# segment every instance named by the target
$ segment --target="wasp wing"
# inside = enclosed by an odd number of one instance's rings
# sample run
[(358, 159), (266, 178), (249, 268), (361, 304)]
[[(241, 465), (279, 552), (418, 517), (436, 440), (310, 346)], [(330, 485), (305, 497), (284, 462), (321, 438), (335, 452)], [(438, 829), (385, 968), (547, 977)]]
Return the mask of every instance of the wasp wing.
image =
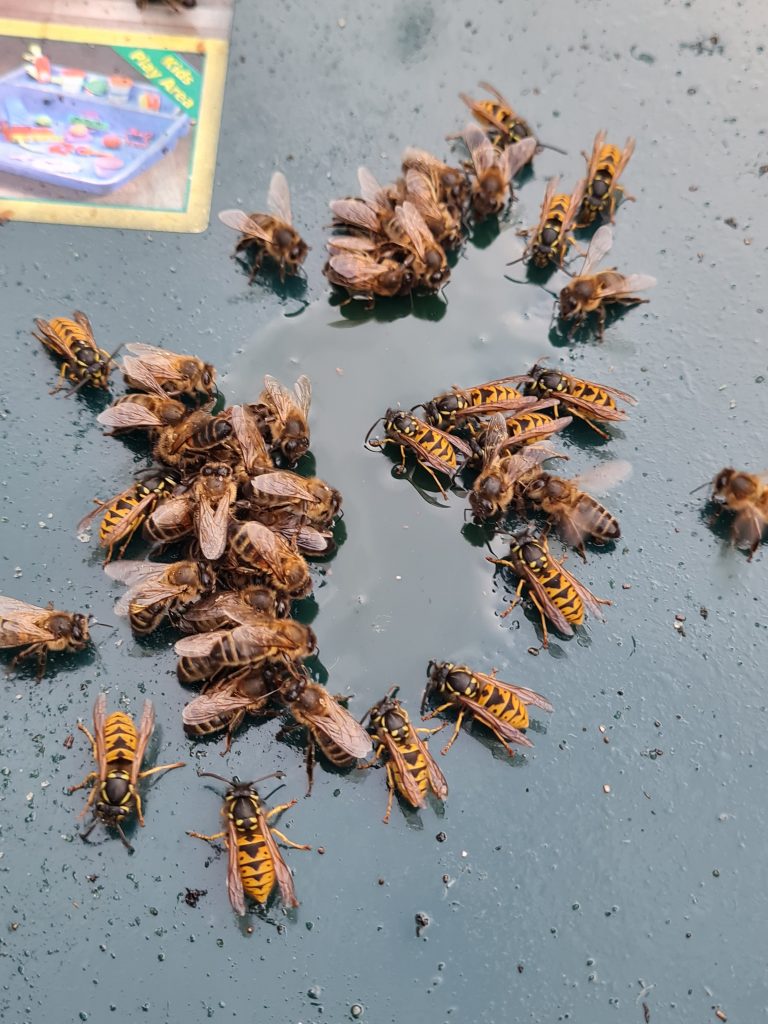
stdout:
[(227, 889), (230, 902), (235, 912), (240, 916), (244, 916), (246, 912), (245, 896), (239, 862), (238, 837), (233, 819), (228, 818), (227, 825), (227, 852), (228, 856), (227, 867)]
[(552, 712), (554, 709), (551, 703), (541, 695), (534, 691), (524, 687), (504, 682), (498, 679), (493, 675), (480, 672), (474, 672), (475, 677), (485, 685), (491, 685), (497, 687), (501, 690), (511, 692), (517, 696), (525, 705), (533, 705), (547, 712)]
[(549, 210), (552, 199), (556, 193), (560, 180), (560, 176), (555, 176), (548, 181), (542, 202), (540, 212), (540, 218), (535, 228), (527, 233), (534, 237), (542, 231), (549, 216)]
[[(524, 580), (535, 598), (535, 603), (551, 621), (557, 630), (565, 636), (573, 636), (573, 628), (563, 614), (552, 601), (546, 590), (539, 581), (534, 573), (527, 571), (523, 562), (519, 569), (514, 567), (513, 571)], [(547, 555), (553, 563), (552, 555)], [(557, 568), (562, 568), (557, 562)]]
[(93, 329), (90, 321), (87, 315), (83, 311), (76, 310), (73, 314), (73, 320), (78, 324), (88, 337), (93, 346), (96, 347)]
[(288, 225), (292, 225), (292, 215), (289, 186), (285, 175), (280, 171), (275, 171), (271, 179), (267, 199), (267, 206), (270, 213)]
[(596, 134), (593, 144), (591, 154), (588, 160), (588, 164), (586, 176), (588, 184), (592, 182), (596, 173), (601, 153), (605, 142), (606, 132), (603, 129)]
[(605, 605), (609, 606), (613, 603), (610, 600), (598, 598), (559, 563), (550, 555), (550, 559), (556, 566), (565, 579), (570, 582), (581, 598), (585, 608), (592, 615), (602, 620), (604, 617), (600, 606)]
[(36, 317), (34, 322), (40, 333), (40, 335), (33, 334), (43, 345), (65, 360), (72, 360), (72, 353), (70, 348), (62, 338), (55, 331), (48, 322)]
[(527, 747), (532, 747), (533, 743), (518, 729), (499, 718), (495, 716), (484, 707), (463, 697), (459, 697), (459, 703), (471, 716), (485, 725), (498, 736), (502, 737), (506, 740)]
[(288, 867), (285, 862), (277, 845), (264, 815), (259, 814), (259, 826), (273, 864), (276, 878), (283, 902), (288, 907), (298, 907), (299, 903), (296, 894), (292, 876)]
[(418, 734), (418, 731), (412, 727), (412, 736), (423, 757), (427, 767), (427, 773), (430, 787), (437, 798), (444, 801), (448, 794), (448, 788), (447, 781), (428, 749), (427, 745)]
[(486, 125), (494, 129), (503, 136), (507, 137), (507, 130), (502, 119), (494, 115), (492, 111), (486, 108), (482, 102), (474, 100), (466, 94), (460, 92), (459, 97), (469, 109), (473, 115), (481, 124)]
[(562, 223), (562, 235), (564, 238), (574, 226), (581, 208), (586, 188), (586, 178), (582, 178), (577, 183), (570, 197), (568, 209)]
[(144, 703), (137, 739), (135, 757), (131, 766), (130, 779), (132, 785), (136, 785), (140, 772), (147, 745), (154, 729), (155, 721), (155, 710), (152, 701), (147, 699)]
[[(412, 806), (416, 808), (422, 808), (426, 806), (426, 800), (411, 773), (413, 766), (407, 762), (397, 743), (385, 729), (382, 736), (379, 736), (392, 762), (395, 769), (393, 782), (405, 800)], [(411, 726), (411, 740), (418, 739), (415, 731)]]
[(625, 146), (621, 153), (619, 160), (617, 161), (616, 168), (613, 180), (613, 187), (615, 188), (616, 183), (623, 172), (635, 149), (636, 141), (633, 137), (629, 137), (626, 141)]

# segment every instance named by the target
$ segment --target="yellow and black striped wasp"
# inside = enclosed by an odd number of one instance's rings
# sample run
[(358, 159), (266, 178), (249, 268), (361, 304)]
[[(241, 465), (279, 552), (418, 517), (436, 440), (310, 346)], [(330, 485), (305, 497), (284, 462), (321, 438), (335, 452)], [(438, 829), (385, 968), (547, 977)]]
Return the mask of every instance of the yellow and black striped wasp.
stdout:
[[(478, 85), (494, 98), (475, 100), (463, 93), (458, 94), (480, 125), (488, 132), (495, 146), (499, 148), (510, 146), (524, 139), (535, 137), (529, 123), (515, 112), (511, 104), (500, 92), (487, 82), (481, 81)], [(562, 149), (536, 141), (538, 148), (546, 148), (564, 154)]]
[(566, 193), (557, 193), (559, 177), (549, 180), (542, 203), (539, 224), (535, 227), (518, 233), (530, 237), (522, 256), (508, 265), (522, 261), (529, 261), (536, 267), (543, 269), (551, 263), (561, 268), (569, 247), (574, 244), (574, 238), (570, 234), (580, 210), (584, 194), (585, 180), (580, 180), (570, 195)]
[[(447, 495), (435, 472), (443, 473), (452, 482), (461, 467), (458, 460), (459, 455), (467, 459), (472, 453), (470, 446), (462, 440), (404, 411), (390, 408), (385, 415), (377, 420), (369, 430), (364, 443), (369, 450), (382, 449), (391, 444), (400, 448), (401, 464), (395, 471), (399, 475), (405, 475), (406, 449), (414, 454), (417, 462), (434, 480), (443, 498)], [(371, 434), (377, 425), (383, 421), (386, 437), (371, 439)]]
[(99, 528), (99, 544), (107, 550), (105, 564), (109, 563), (114, 555), (115, 548), (119, 547), (119, 555), (123, 555), (136, 531), (162, 503), (171, 497), (178, 484), (178, 479), (166, 470), (152, 469), (123, 491), (104, 502), (94, 498), (96, 507), (81, 520), (77, 527), (78, 531), (86, 530), (96, 516), (103, 515)]
[[(478, 720), (492, 732), (513, 757), (515, 752), (510, 743), (531, 747), (532, 743), (521, 731), (529, 726), (528, 704), (549, 712), (554, 711), (551, 703), (533, 690), (504, 682), (496, 678), (495, 670), (490, 674), (477, 672), (464, 665), (431, 661), (428, 666), (428, 681), (424, 692), (421, 711), (423, 719), (428, 720), (450, 708), (459, 709), (453, 735), (441, 752), (446, 755), (458, 735), (463, 719), (467, 715)], [(445, 701), (425, 716), (426, 705), (434, 696)]]
[(138, 781), (152, 775), (184, 766), (185, 761), (158, 766), (142, 771), (141, 766), (155, 723), (155, 710), (151, 701), (145, 700), (138, 733), (131, 717), (122, 711), (106, 715), (106, 695), (102, 693), (95, 699), (93, 710), (93, 735), (81, 721), (76, 724), (90, 741), (97, 771), (90, 773), (83, 782), (69, 789), (69, 794), (88, 786), (92, 787), (83, 815), (92, 806), (94, 818), (90, 826), (80, 834), (84, 841), (99, 821), (117, 830), (123, 843), (130, 852), (133, 848), (126, 838), (122, 826), (128, 815), (135, 811), (140, 826), (144, 826), (141, 797), (138, 791)]
[(278, 836), (284, 844), (296, 849), (309, 850), (310, 846), (295, 843), (269, 824), (270, 820), (294, 806), (297, 801), (293, 800), (266, 811), (256, 788), (256, 783), (272, 778), (283, 778), (285, 773), (278, 771), (249, 782), (242, 782), (236, 777), (230, 780), (211, 772), (198, 772), (199, 777), (209, 777), (225, 783), (228, 787), (221, 815), (226, 819), (226, 830), (209, 836), (192, 830), (187, 835), (210, 842), (224, 837), (228, 855), (227, 886), (230, 903), (237, 914), (243, 916), (246, 912), (246, 895), (262, 906), (266, 905), (277, 883), (283, 903), (290, 908), (299, 906), (290, 870), (283, 859), (274, 837)]
[(423, 408), (426, 421), (429, 425), (450, 433), (462, 427), (466, 427), (472, 432), (477, 430), (476, 418), (500, 412), (512, 416), (535, 407), (541, 407), (535, 398), (524, 396), (522, 392), (504, 379), (489, 382), (468, 388), (452, 387), (450, 391), (438, 395), (422, 405), (413, 408)]
[[(106, 390), (115, 353), (110, 354), (97, 346), (89, 319), (82, 311), (75, 311), (72, 319), (60, 317), (47, 322), (37, 317), (34, 321), (39, 333), (31, 332), (52, 354), (61, 360), (60, 376), (74, 385), (67, 394), (72, 394), (87, 385)], [(64, 385), (62, 380), (51, 393), (58, 391)]]
[(626, 392), (571, 375), (536, 363), (527, 375), (509, 379), (526, 383), (525, 392), (543, 399), (551, 398), (563, 405), (567, 413), (582, 420), (602, 437), (609, 438), (608, 434), (596, 425), (595, 421), (614, 422), (627, 419), (627, 412), (617, 407), (617, 399), (635, 406), (637, 400)]
[(591, 156), (584, 155), (588, 165), (585, 192), (580, 208), (577, 227), (588, 227), (600, 216), (607, 217), (613, 224), (616, 205), (616, 193), (620, 191), (623, 201), (634, 201), (634, 197), (626, 193), (618, 181), (635, 149), (635, 138), (628, 138), (623, 149), (605, 142), (606, 132), (602, 130), (597, 133), (594, 141)]
[(543, 637), (543, 647), (548, 647), (547, 617), (563, 636), (573, 636), (573, 627), (582, 625), (586, 611), (602, 619), (601, 605), (611, 605), (611, 601), (597, 597), (571, 575), (551, 553), (544, 535), (537, 535), (528, 525), (511, 534), (511, 544), (508, 556), (502, 559), (488, 558), (495, 565), (509, 568), (519, 579), (516, 595), (502, 616), (509, 614), (519, 601), (523, 588), (527, 586), (529, 595), (540, 615)]
[(370, 708), (363, 720), (368, 719), (368, 731), (374, 739), (376, 757), (384, 761), (389, 792), (387, 807), (383, 822), (389, 823), (395, 791), (414, 808), (426, 807), (426, 798), (430, 790), (438, 800), (444, 800), (449, 792), (446, 780), (419, 734), (431, 734), (442, 729), (415, 728), (401, 703), (396, 697), (399, 687), (394, 685), (382, 700)]

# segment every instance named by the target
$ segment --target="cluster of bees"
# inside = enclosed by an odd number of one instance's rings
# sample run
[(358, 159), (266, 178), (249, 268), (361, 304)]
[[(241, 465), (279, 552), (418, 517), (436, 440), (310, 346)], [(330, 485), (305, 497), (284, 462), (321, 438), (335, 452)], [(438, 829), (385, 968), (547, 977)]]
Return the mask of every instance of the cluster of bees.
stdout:
[[(635, 404), (635, 399), (625, 392), (537, 364), (527, 374), (512, 376), (468, 388), (454, 387), (407, 412), (391, 408), (369, 430), (365, 444), (376, 451), (389, 447), (399, 452), (400, 463), (394, 472), (405, 475), (407, 454), (430, 475), (444, 498), (446, 493), (438, 474), (452, 484), (460, 472), (470, 480), (469, 505), (475, 520), (485, 524), (505, 523), (511, 513), (524, 516), (528, 510), (543, 514), (565, 544), (575, 547), (584, 558), (584, 541), (606, 544), (620, 538), (620, 525), (613, 514), (585, 489), (592, 486), (604, 489), (625, 477), (629, 465), (617, 460), (578, 478), (562, 478), (542, 468), (547, 460), (568, 458), (553, 447), (549, 439), (578, 419), (606, 438), (610, 436), (599, 424), (626, 420), (627, 413), (618, 403)], [(547, 535), (526, 522), (509, 535), (511, 546), (506, 557), (488, 559), (497, 566), (509, 570), (518, 581), (516, 597), (504, 614), (508, 614), (519, 600), (524, 587), (540, 615), (544, 647), (548, 645), (547, 619), (563, 636), (571, 636), (587, 612), (601, 618), (600, 606), (611, 603), (592, 594), (550, 552)], [(382, 438), (371, 436), (380, 421), (385, 426)], [(413, 413), (420, 408), (423, 419)]]
[[(402, 156), (402, 175), (393, 183), (382, 186), (365, 166), (358, 169), (359, 196), (336, 199), (330, 203), (335, 233), (327, 242), (329, 257), (323, 271), (330, 282), (347, 293), (348, 298), (366, 301), (441, 291), (449, 280), (451, 254), (461, 247), (471, 224), (503, 213), (513, 200), (513, 180), (542, 148), (557, 149), (538, 142), (530, 126), (492, 85), (480, 83), (492, 98), (475, 100), (463, 93), (459, 95), (478, 123), (468, 123), (459, 136), (469, 156), (462, 166), (451, 166), (427, 151), (409, 147)], [(613, 221), (618, 196), (628, 199), (619, 180), (635, 148), (631, 138), (622, 149), (607, 143), (603, 130), (595, 138), (586, 173), (570, 194), (558, 192), (559, 178), (549, 181), (537, 225), (520, 233), (528, 238), (521, 260), (536, 268), (563, 267), (576, 228), (590, 229), (603, 217)], [(558, 293), (557, 309), (571, 336), (594, 313), (597, 317), (598, 336), (602, 339), (608, 306), (626, 307), (646, 301), (634, 293), (650, 288), (656, 280), (648, 275), (623, 275), (614, 268), (597, 269), (612, 247), (612, 229), (605, 224), (595, 232), (579, 272)], [(278, 268), (281, 278), (299, 273), (309, 248), (293, 225), (289, 189), (283, 173), (273, 174), (267, 199), (268, 213), (227, 210), (219, 214), (221, 221), (241, 234), (235, 253), (250, 255), (252, 281), (266, 257)]]

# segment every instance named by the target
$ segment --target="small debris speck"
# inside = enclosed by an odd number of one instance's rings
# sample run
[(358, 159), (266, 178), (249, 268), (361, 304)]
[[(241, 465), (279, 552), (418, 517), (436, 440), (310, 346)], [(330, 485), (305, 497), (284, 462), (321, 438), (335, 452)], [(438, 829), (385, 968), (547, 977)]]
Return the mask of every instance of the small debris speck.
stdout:
[(430, 922), (428, 915), (422, 912), (418, 912), (415, 914), (416, 932), (416, 936), (421, 937), (421, 932), (429, 926)]
[(440, 843), (445, 842), (447, 838), (447, 834), (444, 831), (438, 832), (435, 838)]
[(363, 1005), (355, 1003), (350, 1008), (350, 1013), (352, 1017), (356, 1019), (362, 1017), (364, 1010)]
[(605, 794), (609, 794), (611, 791), (611, 786), (608, 784), (604, 784), (602, 788)]

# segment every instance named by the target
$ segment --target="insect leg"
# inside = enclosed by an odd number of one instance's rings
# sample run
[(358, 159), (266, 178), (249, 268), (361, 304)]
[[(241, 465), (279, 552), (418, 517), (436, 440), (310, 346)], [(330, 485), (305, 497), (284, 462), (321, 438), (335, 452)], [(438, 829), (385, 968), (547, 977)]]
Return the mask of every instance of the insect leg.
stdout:
[(294, 806), (298, 802), (295, 799), (291, 801), (273, 808), (265, 815), (266, 820), (268, 821)]
[(389, 761), (386, 765), (386, 771), (388, 791), (388, 798), (386, 812), (382, 820), (384, 824), (388, 824), (390, 819), (396, 785), (393, 770)]
[(431, 467), (419, 460), (419, 464), (432, 478), (436, 484), (440, 492), (441, 496), (445, 499), (447, 499), (446, 492)]
[(129, 852), (133, 853), (134, 849), (126, 837), (123, 830), (122, 826), (119, 822), (115, 822), (115, 826), (120, 836), (123, 845), (127, 848)]
[(441, 754), (445, 756), (457, 738), (465, 713), (465, 709), (462, 708), (459, 712), (453, 734), (447, 745), (441, 750)]
[(601, 304), (597, 310), (597, 317), (598, 321), (597, 334), (598, 339), (601, 343), (604, 338), (604, 332), (606, 321), (606, 313), (605, 306)]
[(95, 817), (91, 823), (85, 831), (79, 833), (81, 840), (86, 841), (88, 837), (98, 823), (98, 819)]
[(574, 409), (569, 409), (569, 413), (580, 419), (590, 427), (602, 437), (606, 439), (610, 439), (610, 435), (597, 426), (590, 418), (582, 413), (578, 412)]
[(289, 847), (301, 850), (312, 850), (311, 846), (304, 844), (297, 844), (289, 839), (281, 832), (277, 829), (271, 827), (271, 832), (275, 835), (279, 837), (282, 842)]
[(185, 766), (187, 762), (175, 762), (177, 763), (168, 764), (154, 767), (144, 771), (139, 774), (138, 778), (143, 779), (155, 774), (165, 771), (171, 770)]
[(311, 732), (307, 732), (307, 747), (306, 751), (305, 762), (307, 777), (307, 788), (306, 797), (310, 796), (313, 788), (314, 763), (315, 759), (315, 744)]
[(451, 702), (448, 702), (443, 705), (432, 711), (426, 715), (422, 715), (422, 720), (425, 721), (429, 720), (433, 718), (437, 715), (453, 706)]
[(197, 838), (209, 842), (213, 842), (221, 838), (225, 837), (225, 832), (221, 832), (213, 835), (208, 835), (193, 831), (188, 830), (186, 834), (191, 837)]
[(93, 783), (98, 777), (98, 773), (91, 771), (81, 783), (68, 788), (67, 793), (71, 794), (77, 791), (93, 785)]
[(431, 735), (443, 730), (448, 724), (447, 722), (443, 722), (440, 726), (431, 729), (427, 728), (419, 728), (415, 729), (416, 733), (423, 734)]
[[(406, 451), (404, 446), (400, 444), (401, 461), (400, 465), (393, 470), (396, 476), (404, 476), (406, 473), (406, 468), (405, 464), (406, 458)], [(382, 443), (382, 448), (386, 444), (386, 440)]]
[[(86, 735), (91, 744), (94, 761), (96, 758), (96, 743), (94, 737), (88, 729), (82, 722), (77, 722), (77, 728)], [(97, 773), (91, 773), (95, 775)]]
[(238, 712), (231, 720), (227, 729), (225, 743), (225, 749), (220, 752), (220, 756), (224, 756), (229, 753), (231, 748), (233, 733), (240, 726), (245, 714), (245, 710)]
[(541, 623), (543, 636), (542, 645), (545, 649), (548, 648), (548, 633), (546, 623), (546, 616), (534, 593), (531, 591), (529, 595), (533, 603), (539, 612)]

